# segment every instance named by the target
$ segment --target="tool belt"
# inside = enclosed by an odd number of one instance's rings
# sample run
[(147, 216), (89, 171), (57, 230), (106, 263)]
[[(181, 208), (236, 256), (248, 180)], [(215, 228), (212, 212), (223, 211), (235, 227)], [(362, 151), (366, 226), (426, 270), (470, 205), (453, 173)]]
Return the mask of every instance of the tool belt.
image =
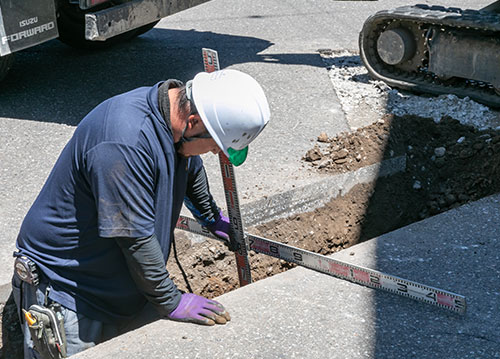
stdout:
[[(27, 310), (23, 309), (24, 318), (27, 322), (34, 348), (38, 353), (42, 359), (57, 359), (66, 358), (66, 340), (64, 326), (64, 319), (61, 310), (60, 304), (56, 303), (48, 304), (48, 289), (45, 296), (45, 305), (32, 304)], [(15, 273), (20, 279), (32, 286), (38, 287), (39, 281), (39, 277), (36, 265), (33, 261), (24, 256), (16, 256), (15, 265)]]

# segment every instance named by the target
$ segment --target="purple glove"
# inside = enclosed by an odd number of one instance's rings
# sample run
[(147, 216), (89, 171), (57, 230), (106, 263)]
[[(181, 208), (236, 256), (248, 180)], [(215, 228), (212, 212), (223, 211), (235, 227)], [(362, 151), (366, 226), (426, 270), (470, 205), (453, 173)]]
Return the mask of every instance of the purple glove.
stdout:
[(228, 217), (224, 216), (224, 215), (221, 209), (219, 213), (219, 218), (212, 224), (208, 226), (207, 227), (207, 228), (211, 233), (220, 238), (228, 242), (230, 241), (230, 235), (229, 237), (230, 229), (230, 222)]
[(169, 319), (185, 322), (188, 322), (206, 325), (223, 324), (230, 320), (230, 315), (221, 304), (217, 302), (192, 293), (184, 293), (181, 297), (180, 303), (174, 311), (169, 314)]

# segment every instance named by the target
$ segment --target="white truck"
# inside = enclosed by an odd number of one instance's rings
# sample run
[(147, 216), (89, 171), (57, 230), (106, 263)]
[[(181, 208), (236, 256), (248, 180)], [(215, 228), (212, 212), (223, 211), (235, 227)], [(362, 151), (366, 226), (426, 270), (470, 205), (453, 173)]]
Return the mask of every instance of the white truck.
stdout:
[(109, 46), (115, 43), (128, 40), (151, 29), (161, 18), (200, 4), (209, 0), (0, 0), (0, 81), (4, 78), (12, 65), (14, 55), (16, 51), (22, 50), (56, 38), (71, 46), (86, 49), (95, 49)]

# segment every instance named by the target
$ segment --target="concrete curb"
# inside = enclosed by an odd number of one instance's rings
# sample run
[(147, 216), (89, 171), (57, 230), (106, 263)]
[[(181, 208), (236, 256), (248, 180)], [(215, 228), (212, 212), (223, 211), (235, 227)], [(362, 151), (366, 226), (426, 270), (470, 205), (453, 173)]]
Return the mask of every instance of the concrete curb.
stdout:
[(344, 195), (352, 189), (355, 185), (374, 181), (379, 177), (385, 177), (405, 170), (406, 162), (406, 157), (405, 155), (393, 158), (361, 168), (355, 171), (329, 176), (318, 181), (310, 184), (244, 205), (241, 208), (242, 215), (245, 225), (252, 226), (267, 222), (275, 219), (287, 217), (294, 214), (310, 211), (323, 206), (331, 200), (339, 196)]
[[(288, 217), (295, 214), (307, 212), (321, 207), (335, 198), (346, 194), (357, 184), (373, 182), (378, 178), (392, 175), (404, 171), (406, 166), (406, 156), (403, 155), (370, 165), (351, 172), (342, 173), (325, 177), (313, 183), (262, 199), (256, 201), (241, 205), (241, 213), (245, 227), (249, 227), (265, 223), (276, 219)], [(205, 241), (205, 237), (187, 232), (183, 232), (189, 239), (193, 243), (199, 243)], [(191, 216), (188, 210), (183, 213), (184, 215)]]

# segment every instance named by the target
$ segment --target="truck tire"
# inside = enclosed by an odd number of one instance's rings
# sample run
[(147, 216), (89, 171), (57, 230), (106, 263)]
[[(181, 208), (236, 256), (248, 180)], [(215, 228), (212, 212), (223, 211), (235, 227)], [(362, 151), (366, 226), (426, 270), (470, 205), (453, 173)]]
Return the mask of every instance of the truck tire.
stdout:
[(12, 67), (14, 56), (13, 54), (8, 54), (10, 55), (1, 56), (0, 59), (0, 82), (4, 78), (11, 67)]
[(60, 0), (58, 4), (58, 20), (59, 40), (68, 45), (80, 49), (95, 50), (107, 48), (114, 45), (131, 39), (151, 29), (157, 23), (148, 24), (136, 29), (131, 30), (103, 41), (90, 41), (85, 39), (85, 14), (88, 12), (94, 12), (114, 5), (112, 2), (97, 6), (88, 11), (81, 10), (77, 4), (73, 4), (66, 0)]

